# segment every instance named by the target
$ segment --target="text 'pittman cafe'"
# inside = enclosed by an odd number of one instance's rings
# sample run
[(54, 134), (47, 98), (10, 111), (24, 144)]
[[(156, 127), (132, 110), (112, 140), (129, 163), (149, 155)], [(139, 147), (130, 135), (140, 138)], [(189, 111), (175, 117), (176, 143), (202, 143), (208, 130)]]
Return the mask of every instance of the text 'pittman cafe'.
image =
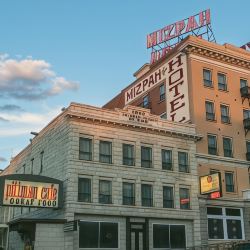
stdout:
[[(59, 204), (60, 183), (58, 183), (58, 180), (51, 181), (51, 178), (47, 179), (47, 177), (37, 176), (30, 176), (29, 181), (27, 176), (15, 175), (10, 176), (3, 176), (7, 179), (1, 181), (0, 184), (3, 188), (2, 196), (1, 201), (2, 205), (7, 206), (42, 207), (47, 208), (51, 207), (52, 208), (58, 208)], [(39, 182), (35, 179), (46, 180), (43, 182)], [(0, 178), (3, 179), (3, 177)]]

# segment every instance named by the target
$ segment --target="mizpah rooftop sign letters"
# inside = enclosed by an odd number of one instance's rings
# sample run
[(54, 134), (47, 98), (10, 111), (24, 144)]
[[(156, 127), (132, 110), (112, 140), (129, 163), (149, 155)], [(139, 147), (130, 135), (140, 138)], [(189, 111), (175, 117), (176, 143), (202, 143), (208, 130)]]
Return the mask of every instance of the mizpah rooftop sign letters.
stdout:
[(189, 35), (193, 35), (206, 40), (216, 42), (212, 31), (211, 24), (210, 9), (206, 10), (201, 12), (188, 18), (182, 20), (166, 26), (159, 30), (153, 32), (147, 36), (147, 48), (152, 48), (151, 57), (151, 63), (153, 63), (166, 55), (167, 52), (173, 48), (182, 40)]

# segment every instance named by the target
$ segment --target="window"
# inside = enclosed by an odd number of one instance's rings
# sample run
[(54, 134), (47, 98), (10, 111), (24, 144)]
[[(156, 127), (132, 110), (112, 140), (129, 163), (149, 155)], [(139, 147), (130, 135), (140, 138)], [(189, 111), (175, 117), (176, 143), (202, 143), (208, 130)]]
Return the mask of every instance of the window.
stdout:
[(232, 140), (231, 138), (223, 137), (223, 144), (224, 156), (227, 157), (233, 157), (232, 152)]
[(153, 248), (172, 249), (178, 248), (179, 249), (185, 249), (186, 247), (186, 243), (185, 226), (183, 225), (173, 225), (157, 224), (153, 224)]
[(168, 170), (172, 170), (172, 152), (173, 151), (169, 150), (162, 149), (162, 169)]
[(83, 202), (91, 202), (91, 180), (88, 178), (79, 178), (78, 181), (78, 201)]
[(246, 158), (249, 162), (250, 158), (250, 141), (246, 141)]
[(227, 91), (227, 87), (226, 76), (227, 75), (220, 73), (217, 74), (218, 78), (218, 89), (220, 90)]
[(221, 207), (207, 207), (208, 227), (209, 240), (210, 239), (235, 239), (233, 240), (240, 239), (244, 239), (243, 230), (243, 220), (242, 209), (229, 208)]
[(165, 99), (165, 86), (166, 85), (162, 84), (159, 89), (160, 91), (160, 101), (166, 100)]
[(250, 119), (250, 110), (243, 110), (243, 115), (244, 119)]
[(221, 122), (224, 123), (230, 123), (229, 110), (229, 106), (225, 105), (220, 105), (221, 113)]
[(100, 180), (99, 183), (99, 203), (106, 204), (111, 204), (112, 202), (112, 185), (111, 181), (104, 180)]
[(126, 165), (131, 166), (135, 165), (134, 156), (134, 145), (124, 144), (123, 145), (123, 165)]
[(118, 248), (118, 223), (108, 222), (97, 222), (79, 221), (79, 248), (111, 248)]
[(86, 160), (91, 161), (92, 159), (92, 139), (88, 138), (84, 138), (80, 137), (79, 140), (79, 159), (82, 160)]
[(178, 158), (179, 172), (189, 172), (188, 165), (188, 154), (185, 152), (178, 152)]
[(205, 102), (206, 112), (206, 120), (213, 121), (215, 120), (215, 114), (214, 107), (214, 103), (209, 101), (207, 101)]
[(247, 80), (243, 79), (240, 79), (240, 87), (242, 88), (248, 86), (248, 84)]
[(26, 164), (23, 164), (23, 174), (25, 174), (26, 170)]
[(104, 163), (108, 163), (111, 164), (112, 162), (112, 143), (107, 141), (100, 141), (99, 152), (99, 158), (100, 162)]
[(142, 146), (141, 149), (141, 166), (147, 168), (151, 168), (152, 166), (152, 149), (153, 148), (149, 147)]
[(226, 171), (225, 176), (226, 192), (234, 192), (234, 173), (232, 172), (227, 172)]
[(212, 87), (213, 86), (212, 79), (212, 74), (211, 70), (205, 69), (203, 69), (203, 78), (204, 86), (208, 87)]
[(187, 188), (181, 188), (179, 189), (180, 201), (180, 209), (190, 209), (190, 198), (189, 189)]
[(217, 155), (217, 137), (214, 135), (209, 135), (207, 136), (208, 144), (208, 154), (213, 155)]
[(148, 95), (144, 97), (143, 98), (142, 107), (145, 108), (149, 108), (149, 96)]
[(134, 185), (135, 184), (131, 183), (124, 182), (123, 185), (123, 205), (135, 205), (135, 194)]
[(165, 112), (161, 114), (160, 117), (162, 119), (167, 119), (167, 113)]
[(163, 207), (166, 208), (174, 208), (174, 202), (173, 187), (169, 186), (164, 186), (163, 189)]
[(142, 206), (148, 207), (152, 207), (153, 205), (153, 192), (152, 185), (146, 184), (142, 184), (141, 187), (141, 198)]
[(43, 164), (44, 156), (44, 152), (43, 150), (40, 154), (40, 175), (42, 173), (43, 169)]
[(33, 175), (34, 167), (34, 158), (32, 158), (31, 161), (31, 175)]

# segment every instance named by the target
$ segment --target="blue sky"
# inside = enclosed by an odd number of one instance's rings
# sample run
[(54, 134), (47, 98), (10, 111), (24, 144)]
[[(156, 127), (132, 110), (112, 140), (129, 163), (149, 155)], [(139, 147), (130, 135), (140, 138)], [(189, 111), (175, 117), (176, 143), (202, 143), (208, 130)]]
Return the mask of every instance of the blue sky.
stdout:
[(1, 37), (0, 44), (0, 169), (4, 169), (9, 163), (11, 156), (15, 156), (21, 149), (28, 145), (31, 131), (38, 131), (50, 121), (64, 107), (68, 106), (71, 101), (101, 106), (117, 94), (123, 88), (134, 80), (133, 73), (145, 63), (150, 61), (150, 52), (146, 48), (146, 35), (158, 29), (209, 8), (211, 9), (212, 27), (218, 44), (229, 43), (240, 46), (250, 41), (249, 17), (250, 1), (246, 0), (232, 1), (183, 1), (114, 0), (77, 0), (73, 1), (59, 0), (52, 0), (35, 1), (31, 0), (17, 1), (1, 1), (0, 30)]

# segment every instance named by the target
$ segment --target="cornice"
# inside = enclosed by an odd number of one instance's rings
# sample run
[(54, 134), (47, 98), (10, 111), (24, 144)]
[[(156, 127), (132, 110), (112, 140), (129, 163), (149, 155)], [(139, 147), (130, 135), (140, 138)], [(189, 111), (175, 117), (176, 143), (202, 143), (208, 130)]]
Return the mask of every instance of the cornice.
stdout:
[(142, 131), (142, 132), (149, 133), (149, 132), (158, 134), (165, 135), (177, 138), (183, 138), (195, 141), (197, 141), (201, 140), (203, 136), (193, 133), (186, 133), (181, 131), (153, 126), (136, 123), (128, 122), (120, 120), (110, 119), (106, 118), (96, 117), (84, 114), (75, 113), (70, 111), (67, 115), (67, 117), (76, 119), (80, 121), (81, 122), (86, 121), (84, 122), (89, 122), (97, 124), (101, 124), (107, 126), (116, 126), (125, 129), (129, 129), (133, 130), (138, 129)]
[(230, 54), (225, 51), (220, 51), (213, 49), (215, 48), (202, 47), (198, 45), (194, 44), (188, 44), (183, 50), (184, 53), (189, 54), (193, 54), (198, 55), (222, 62), (226, 63), (243, 68), (249, 70), (250, 70), (250, 60), (248, 60), (242, 57), (240, 57), (236, 55), (232, 55), (232, 53), (230, 53)]

